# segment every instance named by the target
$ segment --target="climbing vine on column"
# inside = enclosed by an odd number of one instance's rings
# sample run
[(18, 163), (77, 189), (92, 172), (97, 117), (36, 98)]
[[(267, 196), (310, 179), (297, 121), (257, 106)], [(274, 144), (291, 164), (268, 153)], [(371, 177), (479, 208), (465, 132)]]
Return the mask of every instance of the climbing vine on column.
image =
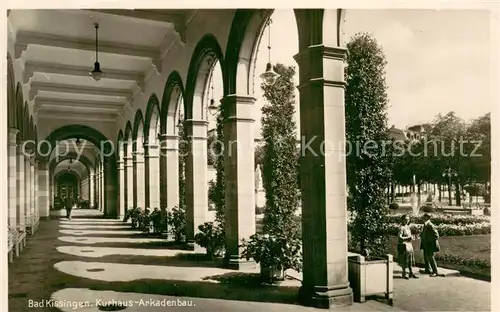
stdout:
[(186, 179), (185, 172), (187, 157), (189, 150), (188, 142), (186, 133), (184, 127), (184, 119), (182, 115), (179, 118), (178, 130), (179, 144), (179, 201), (179, 205), (181, 209), (186, 209)]
[(216, 156), (215, 160), (216, 172), (216, 179), (215, 188), (213, 194), (214, 196), (212, 200), (215, 204), (216, 208), (216, 219), (220, 224), (223, 230), (224, 229), (225, 219), (225, 160), (222, 141), (224, 137), (223, 129), (224, 127), (224, 109), (223, 105), (219, 105), (219, 112), (217, 116), (216, 135), (217, 139), (215, 144), (213, 144), (213, 151)]

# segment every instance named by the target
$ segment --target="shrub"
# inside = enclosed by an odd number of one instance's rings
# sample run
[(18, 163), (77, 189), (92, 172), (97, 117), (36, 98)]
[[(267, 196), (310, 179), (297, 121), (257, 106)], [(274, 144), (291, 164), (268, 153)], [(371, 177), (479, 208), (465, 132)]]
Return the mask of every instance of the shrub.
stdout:
[(150, 209), (148, 208), (144, 209), (146, 210), (141, 210), (139, 216), (139, 230), (143, 231), (145, 233), (149, 233), (151, 228), (151, 218)]
[(389, 207), (391, 210), (395, 210), (399, 209), (399, 204), (395, 202), (392, 202), (389, 206)]
[(136, 208), (132, 208), (127, 211), (128, 212), (127, 221), (129, 217), (131, 220), (131, 224), (132, 228), (137, 228), (139, 225), (139, 217), (141, 213), (141, 209), (138, 207), (134, 207)]
[(223, 229), (219, 223), (210, 222), (206, 222), (198, 227), (199, 231), (194, 238), (195, 242), (200, 246), (206, 248), (207, 256), (211, 260), (213, 257), (222, 256), (225, 248), (225, 237)]
[(288, 237), (287, 235), (273, 234), (254, 234), (247, 240), (243, 240), (242, 245), (244, 248), (242, 256), (249, 260), (253, 258), (256, 263), (260, 263), (262, 267), (268, 268), (273, 267), (277, 267), (284, 270), (291, 269), (301, 271), (302, 267), (302, 258), (301, 241), (299, 237)]
[(483, 209), (483, 214), (486, 216), (491, 216), (491, 212), (490, 208), (487, 207)]
[(171, 232), (174, 236), (175, 241), (179, 243), (185, 241), (185, 231), (186, 223), (185, 210), (179, 207), (175, 206), (170, 212), (167, 212), (167, 224), (171, 227)]
[(164, 219), (165, 217), (163, 213), (158, 208), (154, 208), (153, 212), (151, 214), (150, 218), (152, 222), (153, 226), (153, 229), (154, 233), (158, 234), (162, 233), (165, 229), (166, 220)]

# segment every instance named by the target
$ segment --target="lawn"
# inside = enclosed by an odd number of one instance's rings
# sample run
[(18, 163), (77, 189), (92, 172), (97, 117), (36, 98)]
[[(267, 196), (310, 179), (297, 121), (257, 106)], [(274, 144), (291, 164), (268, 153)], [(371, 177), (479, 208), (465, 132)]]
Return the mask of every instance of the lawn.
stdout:
[[(441, 237), (439, 240), (441, 248), (441, 252), (437, 254), (437, 258), (441, 254), (450, 254), (465, 259), (478, 259), (486, 262), (491, 265), (490, 257), (491, 249), (491, 235), (471, 235), (469, 236), (453, 236)], [(479, 275), (485, 277), (491, 276), (491, 272), (490, 268), (478, 268), (456, 264), (457, 263), (448, 263), (442, 260), (437, 260), (439, 266), (458, 270), (465, 274)], [(415, 255), (417, 264), (424, 264), (423, 253), (420, 249), (420, 240), (417, 240), (412, 243), (415, 249)], [(396, 248), (397, 241), (396, 237), (391, 237), (390, 244), (390, 252), (395, 256), (397, 255)]]

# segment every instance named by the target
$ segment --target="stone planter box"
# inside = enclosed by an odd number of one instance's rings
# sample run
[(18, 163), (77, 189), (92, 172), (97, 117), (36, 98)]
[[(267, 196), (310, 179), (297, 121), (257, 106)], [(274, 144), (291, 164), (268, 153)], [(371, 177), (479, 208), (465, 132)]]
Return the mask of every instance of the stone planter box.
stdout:
[(283, 281), (285, 277), (284, 271), (281, 267), (273, 266), (268, 267), (261, 265), (260, 267), (260, 271), (261, 281), (265, 283), (272, 283), (275, 281)]
[(368, 261), (362, 256), (358, 254), (351, 254), (348, 258), (348, 279), (354, 295), (354, 301), (359, 302), (365, 302), (367, 296), (383, 295), (390, 305), (392, 306), (393, 302), (393, 268), (394, 264), (392, 255), (387, 255), (382, 258), (372, 259)]

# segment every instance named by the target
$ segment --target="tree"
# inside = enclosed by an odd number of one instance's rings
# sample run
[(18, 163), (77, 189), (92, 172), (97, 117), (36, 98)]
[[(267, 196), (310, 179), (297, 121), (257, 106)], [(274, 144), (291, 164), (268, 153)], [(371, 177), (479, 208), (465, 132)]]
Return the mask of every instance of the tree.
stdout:
[[(445, 182), (448, 186), (449, 193), (451, 198), (451, 190), (453, 182), (455, 182), (455, 192), (457, 205), (461, 205), (461, 200), (460, 189), (467, 181), (468, 175), (465, 169), (467, 167), (468, 157), (464, 157), (461, 147), (467, 134), (467, 126), (464, 120), (456, 115), (455, 112), (450, 112), (445, 115), (438, 114), (433, 123), (430, 135), (435, 140), (437, 148), (437, 152), (434, 158), (434, 169), (432, 175), (436, 178), (441, 177), (441, 181)], [(450, 179), (445, 177), (443, 181), (443, 173), (446, 168), (451, 168), (458, 175), (452, 179), (452, 183), (449, 183)]]
[(469, 145), (468, 151), (470, 151), (469, 156), (469, 176), (472, 181), (480, 183), (485, 183), (490, 181), (491, 177), (491, 114), (489, 113), (474, 120), (473, 120), (467, 130), (467, 137)]
[(263, 185), (266, 192), (266, 208), (264, 212), (263, 227), (263, 234), (254, 234), (248, 240), (243, 240), (242, 245), (243, 249), (242, 256), (248, 259), (252, 258), (261, 265), (262, 273), (266, 271), (273, 272), (268, 277), (260, 276), (266, 280), (273, 281), (277, 271), (282, 271), (278, 276), (283, 276), (283, 271), (292, 268), (300, 271), (302, 261), (300, 224), (295, 214), (298, 207), (299, 193), (297, 186), (297, 162), (296, 127), (294, 119), (295, 109), (295, 99), (293, 77), (296, 69), (278, 63), (273, 69), (281, 76), (274, 85), (261, 84), (267, 102), (262, 109), (262, 135), (264, 143), (263, 172)]
[(386, 236), (388, 206), (385, 191), (387, 183), (391, 179), (390, 164), (391, 157), (386, 145), (389, 140), (387, 122), (387, 108), (388, 100), (386, 91), (385, 70), (386, 62), (384, 53), (374, 38), (364, 33), (358, 33), (347, 44), (348, 52), (346, 74), (346, 80), (347, 86), (345, 96), (346, 110), (346, 138), (352, 144), (359, 144), (359, 152), (352, 152), (347, 155), (348, 208), (354, 214), (351, 229), (351, 237), (353, 241), (364, 255), (376, 255), (385, 251), (387, 245)]
[(295, 88), (293, 80), (295, 73), (294, 67), (278, 64), (273, 68), (281, 76), (276, 83), (270, 86), (262, 84), (262, 88), (267, 102), (262, 108), (263, 115), (262, 120), (262, 135), (264, 143), (263, 178), (263, 185), (266, 192), (266, 208), (263, 223), (263, 233), (277, 233), (281, 234), (288, 233), (293, 222), (298, 205), (297, 172), (297, 163), (296, 126), (294, 118), (295, 112)]

